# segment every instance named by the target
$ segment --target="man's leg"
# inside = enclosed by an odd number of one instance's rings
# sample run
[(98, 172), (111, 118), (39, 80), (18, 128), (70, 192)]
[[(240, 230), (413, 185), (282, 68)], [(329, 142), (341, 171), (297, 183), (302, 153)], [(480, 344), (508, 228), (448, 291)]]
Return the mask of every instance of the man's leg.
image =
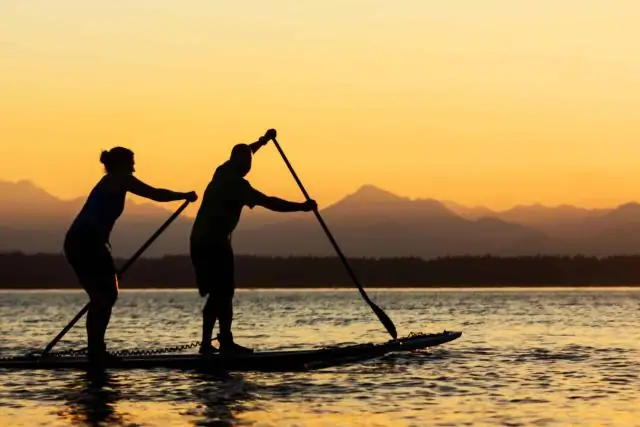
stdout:
[(219, 339), (221, 352), (246, 353), (252, 353), (253, 350), (239, 345), (234, 342), (232, 331), (233, 309), (233, 300), (235, 291), (234, 264), (234, 256), (230, 241), (228, 240), (225, 246), (220, 260), (222, 264), (222, 268), (221, 283), (218, 283), (219, 295), (218, 314), (220, 322), (220, 332)]
[(221, 352), (230, 353), (253, 353), (252, 349), (240, 345), (234, 342), (233, 335), (231, 329), (233, 314), (233, 293), (229, 296), (221, 300), (221, 304), (219, 306), (220, 331), (219, 340)]
[(202, 338), (200, 346), (200, 353), (205, 354), (217, 351), (211, 344), (213, 331), (218, 314), (215, 303), (216, 296), (212, 293), (214, 282), (214, 277), (212, 273), (211, 265), (215, 262), (215, 254), (207, 244), (197, 243), (193, 240), (190, 241), (190, 257), (195, 276), (196, 283), (200, 297), (208, 297), (202, 312)]
[(215, 302), (215, 296), (210, 294), (203, 310), (202, 337), (200, 352), (203, 353), (214, 351), (216, 349), (211, 345), (213, 331), (218, 314)]
[(231, 329), (233, 314), (233, 305), (232, 296), (229, 296), (227, 292), (226, 295), (217, 297), (219, 302), (218, 304), (220, 324), (220, 330), (219, 339), (221, 350), (223, 347), (227, 348), (233, 344), (233, 337)]

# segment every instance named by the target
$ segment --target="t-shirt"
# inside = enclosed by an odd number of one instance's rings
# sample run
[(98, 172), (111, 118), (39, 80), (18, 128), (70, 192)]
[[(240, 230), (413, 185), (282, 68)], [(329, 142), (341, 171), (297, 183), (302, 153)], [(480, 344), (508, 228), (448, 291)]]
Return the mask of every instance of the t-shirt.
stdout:
[(253, 208), (265, 195), (253, 188), (247, 180), (235, 171), (232, 164), (228, 161), (216, 169), (212, 179), (206, 188), (191, 231), (191, 240), (196, 241), (201, 239), (222, 238), (228, 238), (238, 224), (243, 206)]

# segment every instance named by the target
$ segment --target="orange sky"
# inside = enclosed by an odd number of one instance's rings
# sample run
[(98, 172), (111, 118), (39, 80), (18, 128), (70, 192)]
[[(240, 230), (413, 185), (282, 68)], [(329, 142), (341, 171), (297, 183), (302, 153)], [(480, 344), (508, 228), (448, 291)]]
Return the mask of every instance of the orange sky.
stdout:
[[(367, 182), (406, 196), (439, 198), (502, 209), (517, 203), (571, 203), (589, 206), (608, 206), (640, 198), (640, 168), (635, 164), (640, 153), (640, 2), (619, 0), (615, 2), (582, 0), (515, 2), (508, 0), (462, 0), (454, 2), (359, 0), (189, 1), (152, 0), (93, 2), (78, 0), (36, 1), (4, 0), (0, 7), (0, 179), (31, 179), (57, 196), (72, 197), (88, 192), (102, 172), (98, 159), (100, 150), (120, 144), (136, 151), (138, 176), (151, 184), (178, 190), (203, 190), (215, 166), (226, 158), (233, 143), (252, 141), (269, 127), (277, 127), (281, 144), (310, 194), (325, 206)], [(270, 194), (301, 200), (300, 193), (273, 146), (261, 152), (249, 177), (256, 187)]]

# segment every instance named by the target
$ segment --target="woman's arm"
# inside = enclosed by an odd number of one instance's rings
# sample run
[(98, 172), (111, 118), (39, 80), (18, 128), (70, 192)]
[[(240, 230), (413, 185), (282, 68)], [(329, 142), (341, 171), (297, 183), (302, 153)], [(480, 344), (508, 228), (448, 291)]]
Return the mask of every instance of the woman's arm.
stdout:
[(194, 191), (188, 193), (182, 192), (175, 192), (167, 189), (157, 188), (150, 186), (138, 179), (131, 174), (126, 181), (126, 190), (139, 196), (159, 202), (167, 202), (179, 200), (188, 200), (192, 202), (198, 199)]

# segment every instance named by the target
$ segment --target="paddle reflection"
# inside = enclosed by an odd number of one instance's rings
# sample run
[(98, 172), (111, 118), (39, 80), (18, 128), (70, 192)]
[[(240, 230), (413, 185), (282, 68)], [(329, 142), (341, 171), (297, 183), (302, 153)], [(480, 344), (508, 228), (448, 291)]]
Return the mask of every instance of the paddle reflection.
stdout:
[(129, 414), (117, 413), (117, 404), (121, 398), (120, 385), (107, 371), (89, 371), (75, 377), (71, 380), (67, 391), (62, 392), (62, 396), (65, 401), (65, 407), (57, 414), (71, 424), (92, 426), (107, 425), (128, 425)]

